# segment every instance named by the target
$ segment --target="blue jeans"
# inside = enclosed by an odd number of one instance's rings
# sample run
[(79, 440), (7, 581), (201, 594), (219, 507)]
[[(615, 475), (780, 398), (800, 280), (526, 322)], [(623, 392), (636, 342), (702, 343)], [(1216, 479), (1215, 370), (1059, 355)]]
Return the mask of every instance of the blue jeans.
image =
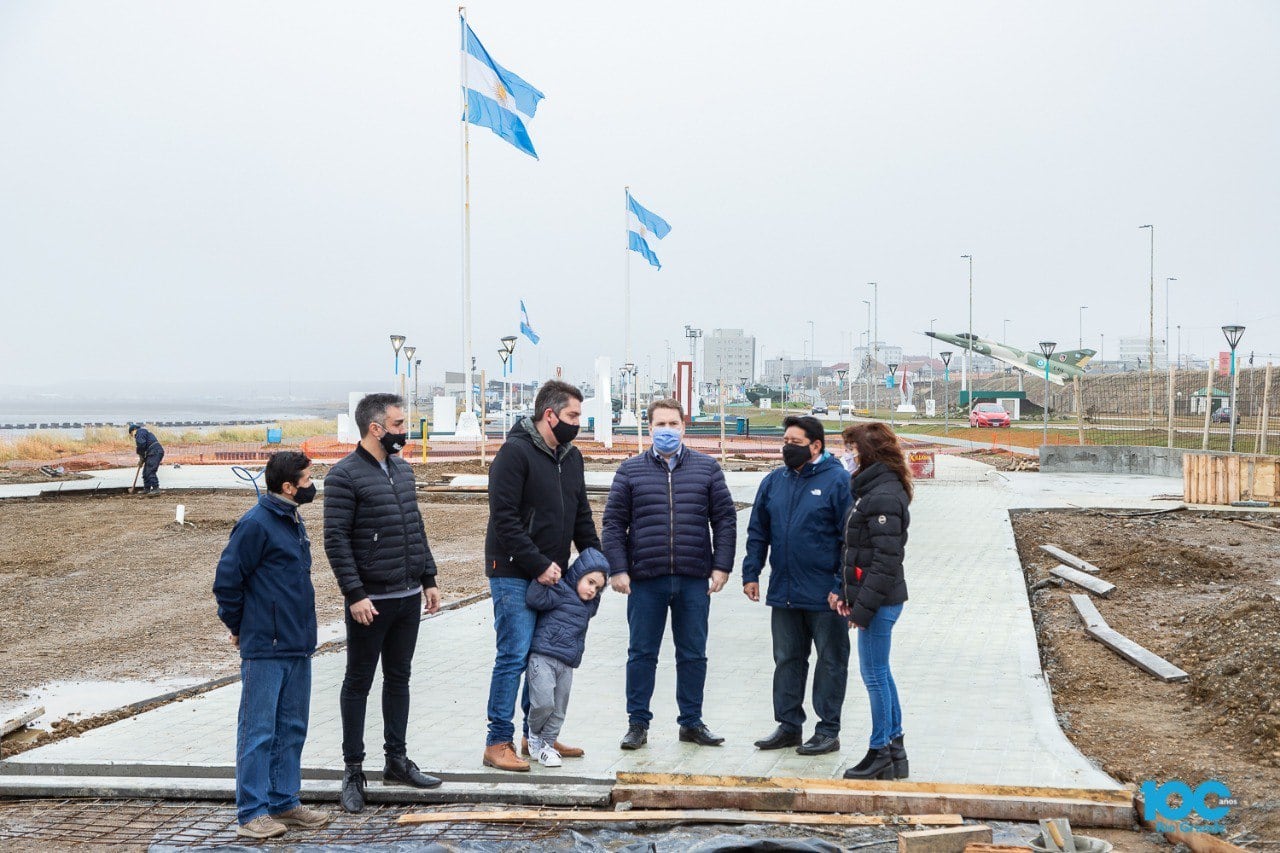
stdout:
[(665, 631), (668, 609), (671, 613), (672, 631), (676, 654), (676, 698), (679, 711), (678, 724), (683, 727), (702, 725), (702, 706), (707, 666), (706, 650), (710, 601), (708, 579), (676, 575), (651, 579), (632, 580), (627, 605), (630, 641), (626, 671), (626, 692), (629, 723), (648, 727), (653, 717), (649, 707), (654, 689), (658, 655)]
[[(495, 577), (488, 579), (494, 611), (494, 625), (496, 636), (496, 654), (491, 680), (487, 710), (488, 724), (486, 746), (514, 742), (513, 718), (515, 702), (526, 667), (536, 621), (536, 612), (526, 605), (526, 591), (531, 580)], [(527, 692), (521, 703), (527, 714)]]
[(242, 825), (263, 814), (280, 814), (298, 806), (301, 781), (301, 755), (307, 732), (311, 683), (311, 660), (308, 656), (241, 660), (242, 694), (238, 717), (236, 772), (237, 819)]
[(890, 670), (890, 655), (892, 630), (903, 609), (903, 604), (880, 606), (866, 629), (857, 629), (860, 673), (869, 695), (872, 724), (870, 748), (877, 749), (888, 745), (891, 740), (903, 734), (900, 704), (895, 682)]
[(842, 708), (846, 693), (850, 647), (849, 629), (846, 621), (832, 610), (816, 611), (771, 606), (771, 630), (774, 662), (773, 699), (775, 718), (781, 726), (793, 732), (801, 732), (806, 717), (803, 706), (811, 650), (816, 649), (817, 654), (812, 687), (812, 701), (814, 712), (819, 719), (815, 729), (815, 735), (837, 737), (840, 731)]

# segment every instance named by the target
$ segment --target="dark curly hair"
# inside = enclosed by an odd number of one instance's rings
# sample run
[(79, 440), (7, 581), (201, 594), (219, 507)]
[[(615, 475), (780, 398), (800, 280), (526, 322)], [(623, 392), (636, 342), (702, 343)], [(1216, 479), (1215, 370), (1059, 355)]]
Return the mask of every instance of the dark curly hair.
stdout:
[(852, 443), (857, 448), (859, 468), (865, 468), (877, 462), (881, 462), (898, 476), (909, 500), (913, 498), (913, 486), (911, 473), (901, 446), (896, 435), (890, 427), (880, 422), (850, 425), (841, 434), (846, 443)]

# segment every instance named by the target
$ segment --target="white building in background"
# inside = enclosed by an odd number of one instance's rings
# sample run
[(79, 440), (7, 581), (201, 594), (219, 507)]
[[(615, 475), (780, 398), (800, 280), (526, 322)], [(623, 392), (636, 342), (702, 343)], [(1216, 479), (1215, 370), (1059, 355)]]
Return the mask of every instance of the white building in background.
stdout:
[[(1127, 369), (1147, 368), (1150, 352), (1150, 339), (1146, 336), (1120, 337), (1118, 361)], [(1157, 338), (1154, 342), (1154, 349), (1155, 369), (1160, 370), (1168, 370), (1168, 357), (1165, 342)]]
[(750, 383), (756, 376), (756, 340), (754, 336), (745, 335), (743, 329), (715, 329), (703, 340), (703, 376), (699, 377), (701, 382), (714, 385), (722, 378), (727, 386), (737, 386), (745, 376)]
[(872, 373), (880, 374), (887, 373), (887, 367), (889, 363), (901, 364), (903, 360), (903, 349), (899, 346), (891, 346), (879, 341), (874, 348), (865, 346), (856, 347), (852, 352), (851, 369), (851, 375), (856, 376), (860, 375), (864, 364), (869, 359), (878, 359), (880, 368)]
[(796, 358), (784, 355), (780, 357), (765, 359), (762, 365), (760, 380), (764, 384), (776, 387), (783, 385), (783, 374), (790, 376), (789, 382), (793, 386), (816, 384), (821, 367), (821, 360)]

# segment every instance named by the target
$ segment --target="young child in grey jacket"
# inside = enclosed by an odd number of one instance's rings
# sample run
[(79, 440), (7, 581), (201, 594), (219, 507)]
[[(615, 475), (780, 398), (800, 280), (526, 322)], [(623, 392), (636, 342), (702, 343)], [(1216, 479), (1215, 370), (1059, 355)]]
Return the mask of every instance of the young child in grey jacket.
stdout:
[(598, 612), (599, 596), (607, 584), (609, 566), (601, 552), (588, 547), (572, 563), (567, 574), (555, 584), (549, 586), (535, 582), (529, 584), (525, 602), (538, 613), (526, 671), (530, 707), (527, 717), (529, 732), (529, 753), (544, 767), (558, 767), (563, 764), (556, 739), (564, 722), (574, 671), (581, 663), (589, 620)]

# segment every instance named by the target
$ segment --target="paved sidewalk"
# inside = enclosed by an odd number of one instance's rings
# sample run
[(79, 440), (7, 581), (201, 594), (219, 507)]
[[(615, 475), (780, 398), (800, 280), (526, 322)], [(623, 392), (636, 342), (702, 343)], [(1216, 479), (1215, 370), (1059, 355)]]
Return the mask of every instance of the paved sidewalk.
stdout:
[[(894, 670), (901, 694), (914, 781), (1115, 788), (1118, 784), (1088, 762), (1061, 734), (1040, 665), (1028, 600), (1007, 509), (1050, 499), (1037, 489), (970, 460), (939, 457), (941, 480), (919, 484), (906, 566), (911, 597), (895, 635)], [(723, 748), (701, 748), (676, 742), (673, 652), (669, 640), (661, 652), (649, 747), (630, 754), (616, 747), (626, 727), (624, 678), (627, 638), (623, 597), (608, 592), (589, 635), (587, 653), (576, 679), (563, 740), (587, 748), (585, 759), (567, 761), (563, 769), (502, 777), (513, 781), (605, 779), (620, 770), (815, 777), (834, 777), (864, 754), (870, 725), (867, 700), (852, 660), (841, 753), (807, 759), (790, 751), (760, 752), (750, 743), (774, 729), (770, 697), (772, 668), (768, 609), (743, 597), (737, 574), (713, 601), (705, 718), (728, 741)], [(484, 602), (426, 620), (416, 656), (409, 752), (426, 770), (475, 781), (490, 777), (480, 765), (493, 638), (491, 606)], [(12, 773), (29, 764), (151, 764), (225, 768), (233, 766), (237, 684), (20, 755), (4, 770)], [(337, 697), (345, 661), (341, 653), (316, 658), (310, 734), (303, 765), (334, 770), (341, 766)], [(1120, 492), (1113, 477), (1067, 482), (1074, 497), (1104, 500)], [(368, 716), (370, 766), (377, 770), (380, 719), (375, 682)], [(731, 474), (736, 499), (750, 500), (762, 474)], [(1167, 480), (1155, 491), (1145, 482), (1130, 488), (1134, 505), (1151, 505), (1150, 496), (1169, 489)], [(744, 537), (749, 509), (739, 514), (740, 535)]]

